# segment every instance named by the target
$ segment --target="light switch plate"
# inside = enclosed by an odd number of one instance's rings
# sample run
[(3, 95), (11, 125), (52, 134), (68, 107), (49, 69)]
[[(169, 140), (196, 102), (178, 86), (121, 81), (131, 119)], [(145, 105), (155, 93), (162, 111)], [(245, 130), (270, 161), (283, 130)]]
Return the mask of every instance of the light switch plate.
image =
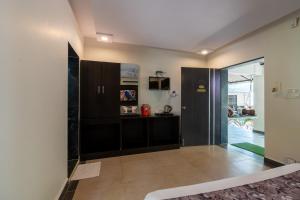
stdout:
[(289, 99), (293, 99), (300, 98), (300, 90), (298, 89), (294, 89), (290, 88), (292, 89), (287, 89), (287, 93), (286, 97)]

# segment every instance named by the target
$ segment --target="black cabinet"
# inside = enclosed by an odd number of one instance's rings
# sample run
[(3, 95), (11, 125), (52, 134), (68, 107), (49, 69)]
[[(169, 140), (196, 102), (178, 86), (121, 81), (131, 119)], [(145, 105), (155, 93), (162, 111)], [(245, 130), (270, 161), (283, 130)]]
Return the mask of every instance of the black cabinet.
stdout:
[(121, 116), (120, 123), (113, 120), (108, 120), (104, 123), (100, 123), (96, 120), (90, 120), (81, 122), (81, 130), (86, 134), (81, 140), (82, 146), (81, 153), (82, 151), (81, 158), (83, 160), (92, 159), (115, 156), (157, 151), (180, 148), (179, 140), (180, 136), (179, 131), (179, 116), (171, 116), (167, 117), (157, 116), (145, 117), (137, 116), (133, 117), (129, 116)]
[(81, 153), (84, 154), (94, 154), (102, 152), (120, 151), (120, 123), (112, 121), (100, 121), (86, 120), (82, 120), (81, 123), (81, 130), (82, 134), (81, 141)]
[(120, 89), (120, 64), (116, 63), (111, 63), (91, 61), (81, 61), (80, 74), (80, 117), (81, 121), (80, 128), (80, 148), (81, 156), (90, 155), (106, 152), (120, 151), (120, 99), (119, 95)]
[(159, 116), (143, 117), (139, 116), (133, 117), (125, 117), (121, 117), (121, 124), (122, 152), (126, 154), (129, 153), (136, 153), (166, 149), (179, 148), (179, 116)]
[(80, 92), (81, 107), (80, 108), (81, 114), (81, 118), (85, 119), (102, 118), (119, 118), (120, 112), (120, 99), (119, 95), (120, 89), (120, 63), (111, 63), (91, 61), (81, 61)]
[(102, 79), (101, 86), (102, 84), (101, 111), (101, 117), (109, 117), (120, 118), (120, 64), (116, 63), (102, 63)]
[(157, 117), (149, 119), (149, 145), (152, 146), (159, 146), (173, 144), (179, 144), (179, 117), (174, 116), (176, 117)]
[(137, 118), (132, 118), (128, 117), (130, 118), (125, 118), (121, 119), (121, 123), (122, 143), (122, 149), (130, 149), (146, 147), (148, 146), (148, 135), (147, 130), (148, 122), (146, 118), (136, 117)]

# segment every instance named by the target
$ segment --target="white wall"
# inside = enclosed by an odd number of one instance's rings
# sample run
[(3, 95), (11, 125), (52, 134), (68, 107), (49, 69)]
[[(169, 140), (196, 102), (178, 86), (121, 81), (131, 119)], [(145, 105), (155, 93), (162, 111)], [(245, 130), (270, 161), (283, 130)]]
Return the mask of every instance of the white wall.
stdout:
[[(169, 104), (173, 106), (174, 112), (180, 114), (181, 98), (181, 67), (206, 67), (206, 60), (199, 55), (190, 53), (146, 47), (136, 46), (131, 45), (109, 44), (100, 43), (93, 39), (85, 39), (84, 55), (84, 59), (88, 60), (105, 61), (109, 62), (128, 63), (138, 64), (140, 67), (140, 76), (139, 99), (139, 104), (147, 103), (151, 105), (152, 109), (152, 112), (162, 109), (165, 104)], [(152, 91), (148, 90), (148, 77), (153, 76), (156, 70), (161, 70), (167, 73), (165, 76), (171, 77), (171, 91), (174, 90), (180, 95), (170, 99), (168, 91)]]
[(255, 76), (253, 79), (253, 84), (254, 102), (254, 107), (257, 117), (258, 118), (254, 120), (254, 130), (262, 132), (264, 132), (264, 126), (265, 122), (264, 111), (264, 76), (262, 75), (258, 75), (260, 76)]
[(265, 107), (266, 157), (283, 163), (286, 157), (291, 157), (300, 160), (300, 147), (299, 143), (300, 139), (300, 99), (289, 100), (283, 97), (274, 97), (271, 92), (272, 87), (277, 80), (283, 83), (283, 89), (292, 88), (300, 88), (300, 81), (299, 77), (300, 71), (300, 59), (299, 55), (300, 49), (300, 27), (293, 29), (290, 28), (293, 20), (296, 16), (300, 16), (300, 11), (291, 15), (258, 31), (224, 47), (209, 56), (209, 66), (219, 68), (243, 62), (252, 59), (260, 57), (265, 57)]
[(0, 199), (11, 200), (52, 200), (57, 196), (67, 177), (67, 46), (68, 40), (81, 56), (82, 54), (82, 46), (81, 39), (78, 33), (77, 26), (67, 0), (0, 0), (0, 58), (1, 62), (0, 71), (0, 89), (1, 93), (0, 104), (0, 164)]

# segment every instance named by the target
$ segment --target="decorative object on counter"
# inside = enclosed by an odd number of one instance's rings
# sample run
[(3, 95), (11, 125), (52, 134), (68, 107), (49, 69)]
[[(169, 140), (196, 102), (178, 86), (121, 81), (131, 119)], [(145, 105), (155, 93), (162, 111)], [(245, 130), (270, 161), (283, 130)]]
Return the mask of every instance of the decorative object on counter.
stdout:
[(151, 115), (151, 108), (149, 104), (143, 104), (141, 107), (141, 114), (143, 117), (147, 117)]
[(172, 106), (168, 105), (165, 105), (164, 108), (164, 113), (168, 114), (171, 113), (172, 109)]
[(120, 109), (121, 113), (122, 114), (137, 114), (138, 112), (138, 107), (136, 106), (121, 106), (121, 111)]
[(172, 106), (168, 105), (165, 105), (162, 111), (161, 109), (160, 111), (155, 113), (156, 116), (173, 116), (173, 113), (171, 113), (172, 109)]

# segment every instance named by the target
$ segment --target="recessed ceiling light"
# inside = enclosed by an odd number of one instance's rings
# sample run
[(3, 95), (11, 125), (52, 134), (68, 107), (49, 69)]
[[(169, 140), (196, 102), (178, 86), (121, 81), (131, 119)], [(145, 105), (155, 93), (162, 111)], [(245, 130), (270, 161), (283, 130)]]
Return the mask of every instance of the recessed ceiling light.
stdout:
[(196, 53), (203, 55), (207, 55), (212, 52), (214, 51), (210, 49), (204, 49)]
[(201, 53), (203, 55), (207, 55), (209, 53), (208, 50), (202, 50)]
[(97, 41), (102, 42), (108, 43), (112, 43), (113, 39), (113, 35), (112, 34), (102, 33), (96, 33), (97, 37)]
[(101, 41), (108, 41), (108, 37), (106, 36), (101, 36)]

